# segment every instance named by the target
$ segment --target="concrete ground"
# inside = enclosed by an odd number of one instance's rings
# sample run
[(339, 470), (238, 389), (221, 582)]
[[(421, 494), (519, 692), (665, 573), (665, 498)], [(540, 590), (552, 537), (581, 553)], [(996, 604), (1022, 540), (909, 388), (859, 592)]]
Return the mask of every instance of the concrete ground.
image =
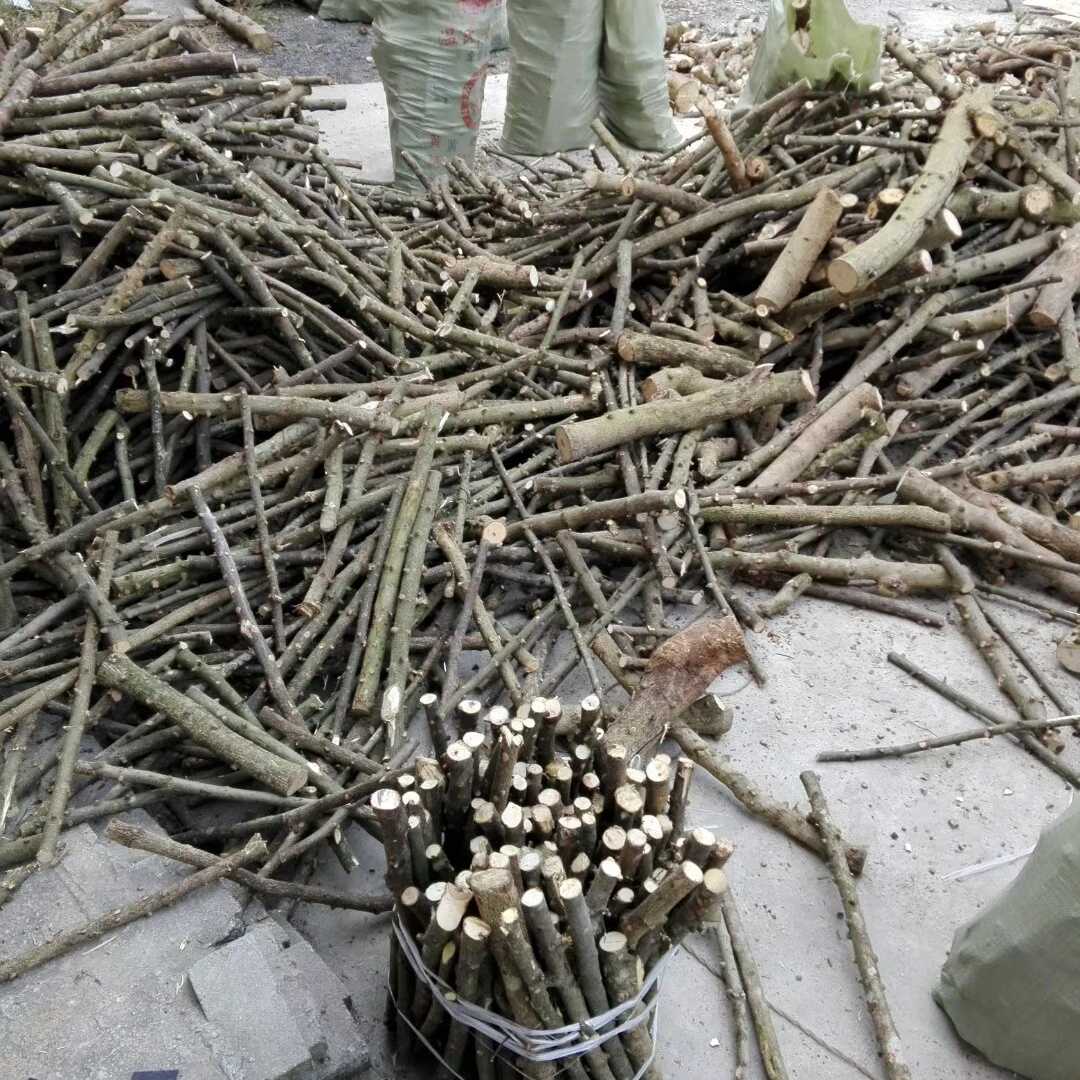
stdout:
[[(930, 995), (956, 929), (1003, 889), (1023, 863), (1018, 860), (969, 876), (957, 873), (992, 860), (1022, 855), (1071, 801), (1068, 786), (1011, 743), (1000, 739), (896, 760), (818, 766), (836, 820), (849, 839), (871, 849), (860, 893), (912, 1074), (922, 1080), (993, 1080), (1007, 1075), (960, 1042)], [(900, 742), (974, 726), (972, 719), (886, 662), (887, 651), (897, 651), (988, 705), (1011, 714), (1011, 707), (956, 624), (938, 630), (805, 597), (751, 642), (769, 677), (761, 690), (739, 669), (725, 675), (723, 689), (735, 711), (734, 728), (717, 747), (774, 798), (807, 807), (799, 776), (823, 749)], [(737, 844), (728, 872), (750, 934), (791, 1077), (841, 1079), (882, 1076), (835, 889), (822, 862), (744, 812), (708, 775), (699, 774), (694, 784), (691, 818)], [(717, 1076), (732, 1075), (732, 1027), (711, 936), (695, 939), (669, 969), (660, 1022), (660, 1050), (665, 1076), (679, 1079), (703, 1068)], [(430, 1076), (431, 1064), (394, 1062), (383, 1026), (387, 945), (387, 918), (301, 907), (295, 922), (343, 979), (363, 1020), (369, 1024), (374, 1076), (407, 1080)], [(390, 159), (382, 90), (371, 86), (333, 86), (324, 93), (351, 101), (347, 112), (317, 114), (333, 152), (364, 161), (366, 179), (388, 180)], [(1008, 604), (993, 604), (1071, 707), (1080, 700), (1073, 678), (1056, 664), (1053, 647), (1065, 628)], [(325, 859), (316, 880), (366, 893), (382, 874), (381, 851), (357, 828), (352, 839), (364, 868), (347, 877), (333, 858)], [(921, 33), (943, 32), (958, 22), (987, 17), (984, 3), (904, 5), (903, 17)], [(480, 143), (497, 136), (506, 83), (491, 78)], [(886, 22), (885, 3), (855, 0), (853, 15)], [(576, 701), (589, 688), (571, 676), (560, 696)], [(1070, 735), (1066, 758), (1080, 762), (1080, 747)], [(748, 1077), (765, 1076), (756, 1059)]]

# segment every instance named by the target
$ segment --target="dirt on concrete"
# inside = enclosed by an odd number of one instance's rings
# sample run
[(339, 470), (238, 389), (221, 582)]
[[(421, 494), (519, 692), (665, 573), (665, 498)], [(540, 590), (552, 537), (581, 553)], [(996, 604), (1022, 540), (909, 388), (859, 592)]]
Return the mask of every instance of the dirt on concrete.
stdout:
[[(363, 24), (324, 21), (304, 5), (288, 3), (260, 3), (256, 0), (251, 14), (270, 30), (277, 44), (271, 53), (261, 57), (262, 71), (275, 76), (296, 75), (323, 76), (333, 83), (371, 83), (379, 80), (371, 53), (373, 42), (372, 28)], [(848, 7), (854, 18), (887, 26), (902, 24), (906, 31), (916, 37), (934, 37), (956, 25), (968, 23), (1006, 9), (1005, 3), (987, 4), (986, 0), (937, 0), (907, 4), (894, 3), (890, 0), (848, 0)], [(769, 0), (662, 0), (668, 22), (684, 21), (703, 28), (709, 37), (761, 29), (769, 9)], [(217, 28), (207, 27), (204, 34), (215, 43), (248, 56), (248, 52), (227, 38), (219, 42)], [(492, 62), (494, 72), (509, 70), (508, 50), (493, 55)]]
[[(262, 58), (261, 69), (271, 75), (319, 75), (328, 77), (332, 83), (367, 83), (379, 81), (372, 55), (373, 35), (370, 27), (363, 24), (324, 21), (305, 7), (286, 3), (261, 6), (255, 15), (273, 35), (277, 43), (273, 51)], [(737, 20), (762, 16), (768, 5), (760, 0), (727, 4), (714, 0), (665, 0), (663, 6), (669, 22), (686, 21), (704, 28), (709, 36), (733, 32)], [(494, 72), (509, 70), (509, 51), (493, 54), (492, 63)]]

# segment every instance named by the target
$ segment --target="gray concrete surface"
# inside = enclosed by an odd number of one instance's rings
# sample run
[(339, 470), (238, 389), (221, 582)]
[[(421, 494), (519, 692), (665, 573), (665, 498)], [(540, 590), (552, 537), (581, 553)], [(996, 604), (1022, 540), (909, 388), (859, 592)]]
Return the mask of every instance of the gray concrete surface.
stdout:
[(234, 941), (210, 953), (188, 968), (187, 977), (203, 1015), (221, 1030), (223, 1040), (231, 1045), (227, 1056), (237, 1062), (245, 1075), (278, 1077), (282, 1080), (298, 1080), (311, 1061), (311, 1049), (293, 1019), (288, 1001), (278, 990), (260, 944), (260, 929), (256, 928)]
[[(226, 883), (203, 888), (174, 906), (122, 928), (0, 986), (0, 1080), (126, 1080), (139, 1071), (177, 1070), (182, 1080), (352, 1080), (367, 1071), (368, 1051), (361, 1029), (349, 1011), (344, 986), (292, 927), (279, 924), (256, 903), (243, 906), (247, 894)], [(89, 919), (175, 884), (189, 871), (173, 863), (99, 839), (88, 824), (65, 833), (62, 860), (53, 868), (40, 870), (10, 898), (0, 917), (0, 955), (9, 958)], [(139, 810), (131, 819), (147, 828), (156, 826)]]

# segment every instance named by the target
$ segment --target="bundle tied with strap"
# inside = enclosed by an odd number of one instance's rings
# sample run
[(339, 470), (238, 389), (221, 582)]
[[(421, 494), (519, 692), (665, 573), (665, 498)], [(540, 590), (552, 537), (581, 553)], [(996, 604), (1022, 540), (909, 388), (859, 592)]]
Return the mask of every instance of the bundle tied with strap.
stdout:
[[(649, 1022), (654, 1046), (657, 1026), (660, 983), (666, 967), (677, 950), (667, 951), (644, 977), (641, 988), (635, 996), (585, 1021), (549, 1029), (527, 1028), (474, 1003), (461, 1000), (449, 985), (427, 968), (414, 941), (395, 915), (391, 925), (397, 944), (415, 976), (428, 987), (434, 1002), (451, 1018), (477, 1037), (487, 1040), (493, 1051), (536, 1063), (555, 1062), (578, 1058)], [(399, 1014), (430, 1052), (459, 1080), (465, 1080), (450, 1065), (411, 1021), (391, 990), (391, 997)], [(642, 1080), (652, 1063), (651, 1055), (631, 1079)]]

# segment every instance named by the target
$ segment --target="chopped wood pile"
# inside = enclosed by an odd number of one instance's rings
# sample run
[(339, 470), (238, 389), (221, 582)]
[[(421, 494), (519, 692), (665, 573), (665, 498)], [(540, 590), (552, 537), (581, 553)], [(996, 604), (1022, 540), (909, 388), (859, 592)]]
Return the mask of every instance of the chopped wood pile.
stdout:
[[(1077, 785), (1042, 701), (1013, 670), (1028, 659), (995, 619), (989, 602), (1008, 598), (1075, 625), (1080, 588), (1080, 349), (1073, 301), (1080, 279), (1079, 86), (1070, 33), (1046, 30), (916, 51), (891, 36), (884, 80), (861, 100), (797, 85), (748, 110), (703, 109), (704, 130), (666, 155), (633, 161), (600, 124), (588, 166), (566, 155), (526, 163), (492, 150), (493, 168), (457, 160), (418, 196), (368, 182), (318, 144), (316, 79), (266, 79), (251, 61), (212, 51), (176, 20), (123, 36), (114, 33), (122, 0), (96, 0), (47, 37), (4, 34), (0, 46), (0, 738), (0, 866), (15, 867), (8, 888), (58, 857), (64, 827), (164, 802), (181, 821), (173, 856), (191, 862), (261, 831), (270, 849), (243, 881), (282, 897), (385, 911), (391, 898), (335, 895), (301, 882), (323, 842), (350, 868), (358, 864), (338, 826), (352, 820), (385, 837), (368, 799), (399, 777), (419, 746), (421, 705), (439, 726), (502, 707), (523, 719), (579, 666), (634, 756), (672, 727), (685, 752), (760, 816), (824, 855), (823, 842), (807, 817), (769, 800), (699, 737), (710, 706), (677, 715), (668, 701), (618, 715), (619, 687), (633, 693), (687, 607), (715, 611), (754, 632), (806, 595), (942, 626), (918, 596), (945, 596), (1024, 721), (1020, 729), (940, 683), (938, 688)], [(736, 635), (759, 682), (769, 670), (760, 637)], [(242, 820), (208, 824), (186, 808), (241, 805)], [(1035, 578), (1050, 598), (1002, 582), (1017, 568)], [(63, 736), (43, 755), (27, 751), (58, 724)], [(1064, 639), (1062, 662), (1075, 665), (1076, 641)], [(755, 603), (743, 580), (773, 591)]]

